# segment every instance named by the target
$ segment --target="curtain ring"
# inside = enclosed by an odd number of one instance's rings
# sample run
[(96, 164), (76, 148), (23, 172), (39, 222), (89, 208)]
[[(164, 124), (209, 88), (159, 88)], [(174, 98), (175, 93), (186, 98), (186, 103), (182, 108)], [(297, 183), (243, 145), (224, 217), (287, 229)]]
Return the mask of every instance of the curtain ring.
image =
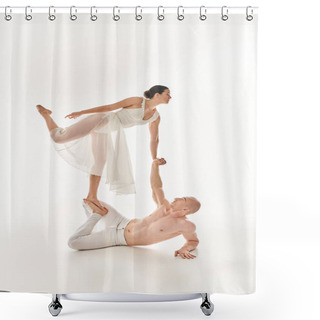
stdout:
[(52, 14), (51, 15), (51, 11), (52, 7), (55, 14), (56, 10), (55, 11), (54, 6), (50, 6), (49, 9), (49, 17), (48, 18), (50, 21), (54, 21), (56, 18), (56, 16)]
[[(7, 13), (8, 8), (10, 8), (10, 6), (6, 6), (5, 9), (5, 18), (8, 22), (9, 21), (13, 18), (12, 17), (11, 15)], [(12, 11), (12, 9), (10, 9), (10, 14)]]
[(28, 8), (30, 8), (30, 12), (31, 14), (32, 10), (30, 6), (26, 6), (25, 9), (25, 18), (28, 22), (29, 21), (32, 19), (32, 15), (28, 14)]
[(164, 8), (163, 10), (163, 14), (161, 15), (159, 14), (160, 8), (160, 7), (163, 8), (163, 6), (159, 6), (158, 9), (158, 20), (162, 21), (162, 19), (163, 21), (165, 17), (164, 14)]
[[(136, 6), (135, 11), (135, 15), (136, 15), (135, 19), (139, 21), (142, 19), (142, 14), (141, 16), (142, 12), (141, 6)], [(137, 8), (140, 8), (141, 13), (140, 11), (141, 14), (137, 15)]]
[[(91, 15), (90, 19), (93, 21), (96, 21), (98, 17), (96, 16), (98, 15), (93, 15), (93, 8), (95, 8), (97, 7), (93, 6), (92, 5), (90, 12), (90, 17)], [(97, 13), (97, 9), (96, 9), (96, 13)]]
[[(115, 15), (115, 8), (119, 8), (117, 7), (119, 6), (115, 6), (114, 8), (113, 6), (113, 19), (114, 21), (118, 21), (120, 18), (120, 16), (119, 15)], [(118, 9), (118, 13), (120, 13), (120, 10)]]
[[(184, 14), (184, 10), (183, 6), (179, 6), (177, 10), (178, 18), (178, 20), (182, 21), (184, 19), (184, 15), (182, 14)], [(182, 13), (180, 16), (180, 8), (182, 8)]]
[[(223, 6), (221, 10), (221, 19), (224, 21), (228, 20), (228, 11), (227, 6)], [(226, 8), (226, 14), (224, 14), (224, 8)]]
[[(208, 19), (207, 18), (206, 14), (207, 10), (205, 6), (201, 6), (200, 9), (200, 20), (204, 21), (204, 20)], [(205, 14), (202, 14), (202, 8), (205, 8)]]
[[(73, 22), (74, 21), (77, 19), (77, 15), (73, 14), (72, 11), (73, 8), (77, 8), (75, 6), (71, 6), (70, 9), (70, 18)], [(77, 9), (75, 9), (75, 13), (77, 13)]]
[[(253, 10), (251, 6), (248, 6), (246, 9), (246, 17), (247, 21), (252, 21), (253, 19)], [(250, 7), (251, 9), (251, 14), (249, 15), (248, 13)]]

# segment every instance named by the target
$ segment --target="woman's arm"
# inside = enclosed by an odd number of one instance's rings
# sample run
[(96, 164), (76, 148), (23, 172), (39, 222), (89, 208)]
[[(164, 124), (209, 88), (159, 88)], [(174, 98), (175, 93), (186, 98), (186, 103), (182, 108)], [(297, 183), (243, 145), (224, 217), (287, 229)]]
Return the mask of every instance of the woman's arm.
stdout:
[(157, 151), (159, 140), (159, 135), (158, 137), (159, 131), (160, 116), (158, 116), (158, 118), (154, 121), (149, 123), (150, 139), (150, 147), (152, 158), (152, 159), (156, 159), (157, 157)]
[(132, 97), (120, 101), (116, 103), (88, 109), (83, 110), (78, 112), (74, 112), (66, 116), (65, 118), (76, 118), (80, 116), (85, 114), (96, 113), (107, 112), (122, 108), (128, 107), (132, 105), (139, 104), (141, 100), (141, 98), (137, 97)]

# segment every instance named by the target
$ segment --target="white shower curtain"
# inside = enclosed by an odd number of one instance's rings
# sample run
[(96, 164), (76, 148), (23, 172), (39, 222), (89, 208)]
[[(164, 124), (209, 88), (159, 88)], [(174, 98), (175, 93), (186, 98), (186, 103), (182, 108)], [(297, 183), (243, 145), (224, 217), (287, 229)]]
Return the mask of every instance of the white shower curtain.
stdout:
[[(246, 21), (245, 11), (230, 15), (227, 21), (222, 21), (220, 10), (210, 14), (206, 20), (200, 21), (198, 13), (187, 14), (182, 22), (178, 20), (176, 14), (166, 14), (164, 21), (158, 21), (156, 13), (144, 14), (141, 21), (136, 21), (134, 14), (122, 14), (119, 21), (114, 21), (111, 13), (100, 14), (96, 21), (91, 21), (89, 14), (79, 14), (77, 20), (71, 21), (68, 13), (56, 14), (56, 21), (49, 21), (47, 12), (34, 14), (31, 21), (25, 20), (24, 14), (15, 14), (10, 22), (0, 18), (0, 143), (1, 147), (0, 166), (1, 175), (0, 184), (1, 205), (0, 220), (0, 290), (48, 293), (133, 292), (158, 294), (207, 292), (236, 294), (251, 293), (255, 290), (255, 181), (256, 67), (257, 13), (252, 21)], [(56, 152), (44, 121), (36, 109), (37, 103), (52, 110), (52, 117), (60, 127), (68, 127), (81, 119), (69, 119), (64, 117), (72, 112), (115, 103), (129, 97), (143, 97), (144, 92), (156, 84), (169, 87), (172, 98), (169, 103), (156, 106), (160, 116), (158, 156), (168, 162), (159, 168), (165, 195), (170, 202), (176, 197), (193, 196), (201, 202), (201, 209), (188, 217), (195, 224), (199, 245), (193, 252), (195, 259), (184, 259), (173, 254), (186, 243), (182, 235), (148, 246), (117, 246), (99, 249), (78, 251), (68, 247), (68, 239), (87, 218), (82, 206), (82, 200), (88, 193), (89, 175), (66, 163)], [(118, 195), (111, 191), (105, 181), (101, 180), (98, 197), (129, 219), (140, 219), (152, 213), (156, 208), (150, 185), (151, 156), (148, 124), (124, 129), (135, 183), (135, 193)], [(103, 217), (96, 227), (97, 231), (104, 230)]]

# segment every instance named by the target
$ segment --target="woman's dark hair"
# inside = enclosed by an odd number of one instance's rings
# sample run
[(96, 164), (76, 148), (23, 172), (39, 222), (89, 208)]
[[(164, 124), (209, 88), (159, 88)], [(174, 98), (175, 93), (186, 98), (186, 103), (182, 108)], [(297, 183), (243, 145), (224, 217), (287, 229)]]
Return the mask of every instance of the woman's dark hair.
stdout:
[(161, 94), (167, 89), (169, 89), (165, 86), (160, 85), (156, 85), (152, 87), (148, 90), (144, 92), (144, 96), (149, 99), (153, 98), (153, 96), (157, 93)]

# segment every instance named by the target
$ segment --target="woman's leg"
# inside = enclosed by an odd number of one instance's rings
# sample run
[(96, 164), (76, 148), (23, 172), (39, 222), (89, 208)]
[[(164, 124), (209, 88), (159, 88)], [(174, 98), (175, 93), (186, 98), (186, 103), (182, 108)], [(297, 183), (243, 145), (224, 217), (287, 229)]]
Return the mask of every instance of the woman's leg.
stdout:
[(101, 208), (105, 207), (98, 201), (97, 194), (98, 189), (101, 178), (106, 161), (107, 147), (107, 134), (103, 133), (91, 132), (92, 151), (94, 159), (94, 164), (91, 169), (90, 182), (89, 191), (86, 199), (93, 202)]
[(78, 139), (84, 136), (89, 134), (101, 121), (105, 116), (103, 113), (94, 114), (86, 117), (85, 118), (70, 126), (65, 128), (61, 128), (57, 126), (57, 125), (53, 120), (50, 115), (52, 113), (50, 110), (46, 109), (40, 105), (37, 105), (37, 109), (44, 118), (47, 124), (47, 126), (50, 132), (50, 135), (54, 142), (63, 144), (73, 140)]
[[(51, 117), (51, 111), (39, 105), (36, 107), (45, 120), (50, 133), (51, 138), (57, 143), (65, 143), (84, 136), (90, 133), (101, 121), (104, 116), (102, 113), (89, 116), (66, 128), (62, 128), (58, 127)], [(92, 132), (91, 136), (92, 138), (92, 149), (94, 160), (94, 164), (91, 170), (90, 181), (90, 185), (87, 199), (93, 202), (101, 208), (106, 208), (97, 200), (97, 192), (103, 170), (106, 160), (106, 134)]]
[(98, 200), (97, 196), (97, 192), (98, 188), (101, 178), (101, 176), (93, 175), (91, 173), (90, 178), (89, 187), (89, 191), (86, 200), (87, 200), (91, 201), (101, 208), (105, 208)]
[(57, 125), (50, 116), (52, 112), (49, 110), (41, 106), (42, 105), (37, 105), (37, 108), (39, 112), (43, 117), (45, 120), (49, 131), (50, 131), (54, 129), (59, 127)]

